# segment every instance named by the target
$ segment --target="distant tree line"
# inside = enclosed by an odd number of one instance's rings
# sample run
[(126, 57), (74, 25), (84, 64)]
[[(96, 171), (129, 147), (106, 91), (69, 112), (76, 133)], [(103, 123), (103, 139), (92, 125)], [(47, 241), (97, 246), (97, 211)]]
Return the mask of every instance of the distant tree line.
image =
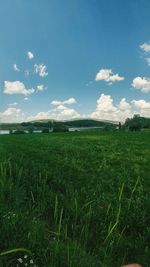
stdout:
[(104, 127), (106, 125), (110, 125), (113, 123), (109, 122), (100, 121), (89, 119), (83, 119), (85, 120), (81, 120), (63, 121), (47, 121), (39, 122), (41, 121), (31, 122), (25, 122), (21, 123), (21, 126), (26, 127), (31, 127), (31, 126), (35, 128), (50, 128), (48, 129), (55, 127), (60, 127), (64, 126), (69, 127)]
[(103, 127), (107, 125), (112, 125), (112, 123), (110, 122), (101, 121), (89, 119), (86, 119), (82, 120), (77, 120), (67, 121), (63, 123), (69, 127)]
[(127, 131), (138, 131), (142, 129), (150, 129), (150, 118), (142, 117), (139, 115), (134, 115), (133, 118), (127, 118), (124, 124), (120, 123), (121, 122), (115, 124), (108, 121), (100, 121), (89, 119), (78, 120), (66, 121), (52, 121), (54, 120), (46, 121), (45, 121), (24, 122), (20, 124), (10, 124), (9, 126), (4, 124), (3, 127), (9, 127), (10, 125), (9, 131), (10, 129), (10, 134), (20, 134), (28, 132), (28, 133), (32, 133), (36, 131), (41, 131), (42, 133), (57, 132), (65, 132), (69, 131), (69, 128), (74, 128), (87, 127), (91, 128), (91, 130), (114, 131), (118, 130)]
[(142, 117), (139, 116), (141, 115), (134, 115), (133, 118), (127, 118), (124, 125), (125, 128), (131, 131), (138, 131), (142, 129), (149, 129), (150, 127), (150, 118)]

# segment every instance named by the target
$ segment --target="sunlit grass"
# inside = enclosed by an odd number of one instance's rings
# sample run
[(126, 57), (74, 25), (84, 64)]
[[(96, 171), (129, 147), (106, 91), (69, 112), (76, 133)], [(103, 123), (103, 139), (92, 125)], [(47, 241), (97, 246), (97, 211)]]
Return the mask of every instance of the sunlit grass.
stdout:
[(33, 266), (32, 261), (38, 267), (92, 267), (109, 267), (120, 266), (128, 262), (137, 261), (145, 266), (149, 266), (150, 258), (149, 242), (150, 234), (150, 217), (149, 208), (150, 204), (149, 191), (149, 179), (150, 167), (149, 163), (150, 153), (150, 140), (149, 133), (106, 133), (77, 133), (55, 134), (39, 134), (19, 136), (0, 136), (0, 202), (1, 230), (0, 241), (2, 266), (22, 266), (18, 259), (24, 260), (25, 255), (29, 256), (28, 266)]

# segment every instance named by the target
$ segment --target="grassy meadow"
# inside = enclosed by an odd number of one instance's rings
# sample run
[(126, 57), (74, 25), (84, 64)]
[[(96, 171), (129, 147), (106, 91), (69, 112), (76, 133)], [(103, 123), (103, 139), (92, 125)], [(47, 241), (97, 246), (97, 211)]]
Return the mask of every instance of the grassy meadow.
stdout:
[(10, 135), (0, 135), (0, 247), (1, 251), (0, 266), (7, 267), (27, 266), (50, 267), (117, 267), (130, 262), (139, 262), (144, 267), (150, 266), (150, 141), (150, 132), (118, 132), (113, 133), (107, 132), (86, 132), (38, 134)]

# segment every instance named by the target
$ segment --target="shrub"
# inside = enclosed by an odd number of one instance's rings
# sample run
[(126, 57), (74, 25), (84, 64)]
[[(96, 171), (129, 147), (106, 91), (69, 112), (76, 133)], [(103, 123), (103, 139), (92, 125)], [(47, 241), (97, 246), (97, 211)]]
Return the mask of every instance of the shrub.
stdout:
[(28, 129), (28, 133), (33, 133), (34, 131), (34, 127), (30, 126)]
[(69, 130), (67, 126), (63, 125), (55, 125), (53, 128), (53, 132), (68, 132)]
[(42, 130), (42, 133), (49, 133), (49, 129), (47, 128), (46, 128)]
[(25, 134), (25, 131), (21, 130), (16, 130), (12, 133), (15, 134)]

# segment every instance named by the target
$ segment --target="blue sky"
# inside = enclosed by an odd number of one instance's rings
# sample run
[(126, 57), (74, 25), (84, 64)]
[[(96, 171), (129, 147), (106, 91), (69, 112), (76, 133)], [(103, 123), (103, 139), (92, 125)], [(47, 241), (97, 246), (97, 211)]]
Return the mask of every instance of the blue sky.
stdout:
[(90, 117), (100, 119), (120, 120), (122, 121), (136, 113), (146, 116), (150, 116), (150, 29), (150, 0), (132, 0), (128, 1), (118, 0), (24, 0), (1, 0), (0, 5), (0, 101), (0, 120), (4, 122), (7, 121), (20, 121), (34, 119), (52, 118), (59, 119), (67, 119), (81, 117)]

